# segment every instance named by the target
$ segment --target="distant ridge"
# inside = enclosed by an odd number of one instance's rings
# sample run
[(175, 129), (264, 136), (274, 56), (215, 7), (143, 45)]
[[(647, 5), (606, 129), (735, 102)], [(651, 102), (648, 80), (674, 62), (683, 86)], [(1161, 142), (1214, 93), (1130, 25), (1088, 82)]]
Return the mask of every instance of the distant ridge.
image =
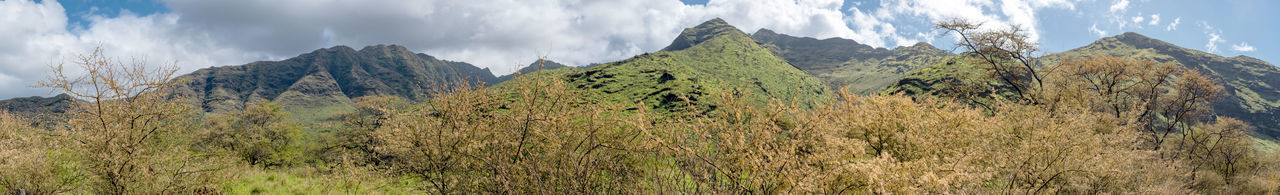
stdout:
[(819, 78), (825, 83), (835, 89), (846, 87), (852, 92), (860, 94), (869, 94), (874, 93), (892, 84), (906, 75), (928, 64), (933, 64), (944, 57), (954, 55), (923, 42), (907, 47), (899, 47), (891, 50), (883, 48), (877, 48), (859, 43), (853, 40), (838, 38), (818, 39), (806, 37), (796, 37), (783, 34), (779, 34), (767, 29), (760, 29), (751, 36), (756, 42), (767, 48), (774, 54), (784, 59), (795, 67)]
[(65, 94), (61, 94), (51, 97), (42, 97), (36, 96), (15, 98), (4, 100), (0, 100), (0, 109), (25, 118), (36, 119), (31, 121), (35, 123), (34, 125), (48, 125), (61, 123), (62, 115), (69, 113), (75, 104), (85, 103), (85, 101), (76, 99), (69, 95)]
[(497, 77), (497, 83), (505, 82), (510, 80), (518, 76), (526, 74), (530, 74), (542, 70), (547, 70), (563, 68), (573, 68), (572, 66), (568, 66), (551, 60), (537, 60), (520, 69), (514, 73)]
[(367, 96), (397, 96), (413, 100), (421, 100), (429, 96), (435, 87), (452, 83), (465, 82), (474, 84), (485, 83), (497, 83), (497, 78), (487, 69), (482, 69), (466, 63), (441, 60), (429, 55), (414, 53), (400, 45), (372, 45), (358, 51), (346, 46), (337, 46), (318, 50), (285, 60), (256, 62), (243, 65), (205, 68), (177, 78), (188, 82), (176, 92), (179, 96), (190, 99), (207, 112), (216, 112), (241, 108), (245, 102), (262, 101), (274, 101), (287, 107), (318, 107), (349, 106), (352, 98)]

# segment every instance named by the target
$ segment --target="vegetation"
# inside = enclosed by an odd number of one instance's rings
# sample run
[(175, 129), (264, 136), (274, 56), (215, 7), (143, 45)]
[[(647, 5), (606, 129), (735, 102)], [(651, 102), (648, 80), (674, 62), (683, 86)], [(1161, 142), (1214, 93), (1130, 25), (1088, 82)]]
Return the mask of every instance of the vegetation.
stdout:
[(245, 110), (222, 114), (216, 114), (212, 116), (205, 122), (208, 127), (201, 132), (198, 144), (200, 148), (213, 152), (227, 151), (253, 165), (270, 166), (282, 166), (296, 164), (302, 152), (297, 144), (302, 127), (295, 122), (288, 121), (280, 106), (267, 102), (260, 102), (249, 106)]
[(1260, 135), (1268, 139), (1274, 139), (1280, 135), (1280, 107), (1280, 90), (1272, 86), (1280, 86), (1280, 68), (1272, 64), (1246, 56), (1225, 57), (1181, 47), (1134, 33), (1126, 33), (1113, 37), (1104, 38), (1086, 46), (1049, 56), (1055, 59), (1080, 58), (1086, 56), (1111, 56), (1154, 61), (1162, 63), (1173, 63), (1187, 69), (1193, 70), (1214, 80), (1224, 87), (1219, 99), (1211, 105), (1215, 114), (1240, 119), (1258, 127), (1250, 134)]
[(764, 106), (772, 99), (795, 101), (808, 107), (823, 101), (829, 91), (819, 80), (796, 69), (783, 60), (770, 54), (766, 49), (755, 43), (744, 33), (720, 19), (713, 19), (695, 27), (684, 30), (672, 45), (660, 52), (645, 54), (621, 61), (601, 65), (564, 75), (572, 87), (603, 93), (605, 101), (632, 103), (643, 101), (646, 106), (662, 113), (692, 111), (696, 113), (707, 112), (717, 109), (714, 94), (725, 93), (752, 94), (743, 98), (755, 105)]
[[(225, 112), (202, 113), (181, 94), (184, 80), (170, 80), (173, 68), (147, 69), (142, 62), (122, 66), (96, 51), (73, 63), (86, 74), (67, 76), (61, 67), (41, 85), (56, 88), (86, 102), (73, 105), (63, 126), (36, 126), (20, 115), (0, 111), (0, 191), (33, 193), (168, 194), (339, 194), (620, 194), (669, 193), (696, 194), (1094, 194), (1110, 193), (1169, 194), (1259, 194), (1277, 191), (1280, 153), (1257, 146), (1276, 143), (1250, 137), (1252, 126), (1241, 120), (1213, 114), (1212, 106), (1224, 89), (1214, 78), (1172, 63), (1113, 56), (1052, 59), (1009, 54), (1003, 42), (1020, 43), (1018, 31), (966, 31), (965, 41), (998, 41), (975, 44), (968, 53), (952, 57), (915, 75), (953, 75), (946, 72), (967, 72), (965, 76), (897, 88), (917, 95), (888, 94), (862, 95), (843, 89), (831, 93), (808, 77), (718, 19), (689, 30), (665, 51), (585, 69), (543, 70), (491, 87), (462, 83), (434, 86), (422, 102), (394, 95), (349, 98), (349, 113), (330, 113), (331, 120), (305, 131), (278, 101), (254, 101)], [(959, 21), (945, 24), (968, 28), (969, 24)], [(1003, 39), (971, 39), (999, 34)]]

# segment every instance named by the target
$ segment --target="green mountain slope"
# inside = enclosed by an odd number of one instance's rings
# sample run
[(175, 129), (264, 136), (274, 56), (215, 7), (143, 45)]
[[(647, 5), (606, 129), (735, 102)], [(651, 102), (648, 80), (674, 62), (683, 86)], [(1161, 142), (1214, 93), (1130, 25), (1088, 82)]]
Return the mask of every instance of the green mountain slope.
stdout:
[(978, 63), (977, 57), (966, 54), (944, 57), (932, 63), (924, 65), (917, 70), (907, 74), (897, 81), (884, 88), (878, 93), (885, 95), (901, 93), (905, 95), (932, 95), (936, 96), (948, 94), (965, 93), (973, 94), (977, 97), (983, 97), (991, 99), (1012, 99), (1015, 95), (1013, 90), (997, 80), (987, 79), (986, 73)]
[(760, 29), (751, 36), (756, 42), (767, 48), (774, 54), (784, 59), (796, 67), (823, 80), (823, 82), (834, 88), (848, 87), (851, 92), (862, 94), (868, 94), (873, 93), (897, 81), (907, 74), (928, 64), (936, 62), (942, 58), (953, 54), (936, 48), (926, 43), (921, 43), (908, 47), (899, 47), (892, 50), (881, 48), (874, 48), (849, 39), (831, 38), (821, 40), (805, 37), (797, 37), (781, 34), (765, 29)]
[(481, 69), (466, 63), (441, 60), (425, 54), (416, 54), (401, 46), (391, 45), (376, 45), (357, 50), (344, 46), (339, 46), (319, 50), (281, 61), (257, 62), (244, 65), (205, 68), (177, 78), (188, 82), (179, 88), (177, 94), (181, 97), (192, 100), (207, 112), (216, 112), (240, 108), (247, 102), (263, 100), (273, 101), (293, 110), (306, 109), (314, 112), (309, 113), (322, 114), (351, 105), (351, 98), (374, 95), (400, 96), (412, 100), (420, 100), (427, 97), (438, 86), (455, 82), (484, 83), (494, 83), (498, 80), (486, 69)]
[(1185, 48), (1135, 33), (1129, 32), (1117, 36), (1104, 38), (1086, 46), (1054, 55), (1060, 57), (1075, 57), (1093, 55), (1130, 56), (1141, 59), (1147, 59), (1163, 62), (1174, 62), (1220, 80), (1224, 87), (1223, 98), (1213, 105), (1216, 114), (1241, 119), (1257, 127), (1258, 133), (1272, 137), (1280, 137), (1280, 87), (1280, 69), (1274, 65), (1248, 56), (1225, 57), (1205, 52)]
[(508, 81), (514, 78), (526, 74), (530, 74), (542, 70), (547, 70), (563, 68), (574, 68), (569, 66), (549, 60), (538, 60), (527, 65), (516, 72), (512, 74), (497, 77), (496, 82), (500, 83)]
[(564, 74), (572, 86), (605, 94), (607, 98), (617, 101), (635, 102), (642, 101), (646, 105), (661, 111), (678, 111), (686, 108), (684, 97), (700, 112), (715, 110), (715, 94), (744, 94), (743, 99), (762, 105), (773, 99), (789, 102), (795, 100), (807, 105), (820, 101), (828, 91), (818, 79), (808, 75), (772, 54), (738, 29), (717, 18), (685, 30), (664, 50)]

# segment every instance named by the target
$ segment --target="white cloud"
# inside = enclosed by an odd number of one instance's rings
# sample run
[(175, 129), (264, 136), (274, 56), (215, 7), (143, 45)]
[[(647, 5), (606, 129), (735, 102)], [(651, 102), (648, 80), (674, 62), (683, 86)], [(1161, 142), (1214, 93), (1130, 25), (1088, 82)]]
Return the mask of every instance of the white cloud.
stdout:
[(1232, 49), (1235, 51), (1240, 52), (1251, 52), (1257, 50), (1252, 46), (1248, 45), (1248, 43), (1242, 42), (1239, 44), (1232, 45)]
[(1149, 23), (1149, 25), (1155, 26), (1153, 25), (1158, 25), (1160, 21), (1160, 14), (1154, 14), (1150, 16), (1151, 20)]
[(13, 1), (0, 1), (0, 27), (0, 48), (0, 70), (0, 98), (36, 95), (50, 95), (50, 89), (39, 89), (29, 87), (44, 78), (50, 71), (51, 65), (70, 61), (75, 55), (89, 52), (95, 47), (100, 47), (123, 63), (131, 63), (136, 60), (158, 65), (177, 62), (182, 71), (189, 71), (221, 62), (240, 60), (253, 54), (228, 48), (198, 32), (188, 31), (177, 27), (178, 16), (169, 14), (139, 16), (125, 11), (115, 18), (89, 17), (90, 26), (72, 31), (66, 30), (68, 21), (63, 7), (55, 1), (45, 1), (38, 3), (23, 0)]
[[(861, 28), (858, 21), (878, 21), (885, 23), (897, 24), (907, 22), (921, 22), (927, 25), (954, 18), (960, 18), (984, 24), (984, 28), (990, 29), (1007, 27), (1011, 25), (1016, 25), (1026, 29), (1030, 39), (1038, 42), (1040, 34), (1036, 12), (1042, 9), (1058, 9), (1075, 10), (1075, 3), (1070, 0), (898, 0), (896, 1), (881, 1), (881, 8), (873, 10), (852, 9), (853, 14), (851, 22), (856, 29)], [(880, 39), (893, 40), (903, 40), (895, 32), (893, 36), (879, 36)], [(913, 44), (902, 41), (896, 41), (899, 46)], [(859, 19), (860, 14), (867, 17), (874, 17), (874, 19)], [(864, 31), (857, 31), (861, 34), (874, 34)], [(884, 33), (884, 30), (874, 32)]]
[(1178, 17), (1166, 27), (1166, 31), (1171, 31), (1176, 30), (1178, 25), (1179, 25), (1180, 21), (1180, 17)]
[(1114, 13), (1122, 12), (1126, 10), (1129, 5), (1129, 1), (1127, 0), (1116, 0), (1110, 7), (1110, 11)]
[(1100, 37), (1105, 37), (1107, 34), (1107, 32), (1098, 28), (1096, 23), (1089, 28), (1089, 31), (1099, 36)]
[(1226, 41), (1221, 36), (1221, 30), (1217, 30), (1212, 26), (1207, 23), (1208, 22), (1201, 21), (1201, 26), (1205, 29), (1205, 33), (1209, 39), (1205, 46), (1207, 52), (1212, 53), (1217, 53), (1220, 51), (1217, 46), (1220, 43), (1225, 43)]
[(1221, 38), (1221, 37), (1219, 33), (1208, 33), (1209, 38), (1210, 38), (1206, 44), (1206, 48), (1207, 52), (1213, 53), (1217, 53), (1219, 51), (1216, 44), (1221, 43), (1226, 41)]
[(885, 37), (897, 36), (896, 31), (892, 24), (882, 21), (878, 18), (867, 14), (858, 9), (854, 8), (850, 17), (846, 22), (850, 23), (854, 28), (855, 34), (850, 38), (855, 41), (875, 47), (885, 47)]
[(168, 5), (195, 28), (200, 28), (237, 47), (270, 53), (281, 58), (327, 46), (322, 32), (329, 32), (332, 43), (355, 46), (378, 44), (398, 44), (445, 59), (463, 61), (490, 68), (498, 75), (516, 71), (516, 65), (526, 64), (541, 54), (559, 62), (577, 65), (618, 60), (642, 53), (655, 51), (667, 45), (683, 29), (718, 16), (749, 34), (760, 28), (768, 28), (780, 33), (821, 38), (834, 37), (852, 37), (856, 34), (845, 25), (840, 8), (844, 2), (837, 0), (801, 1), (781, 0), (710, 1), (706, 5), (690, 6), (675, 0), (630, 0), (608, 1), (548, 0), (400, 1), (381, 2), (288, 0), (276, 1), (229, 1), (172, 0)]
[(1135, 16), (1137, 17), (1132, 17), (1132, 19), (1131, 19), (1135, 24), (1139, 24), (1143, 22), (1145, 19), (1144, 17), (1140, 16)]

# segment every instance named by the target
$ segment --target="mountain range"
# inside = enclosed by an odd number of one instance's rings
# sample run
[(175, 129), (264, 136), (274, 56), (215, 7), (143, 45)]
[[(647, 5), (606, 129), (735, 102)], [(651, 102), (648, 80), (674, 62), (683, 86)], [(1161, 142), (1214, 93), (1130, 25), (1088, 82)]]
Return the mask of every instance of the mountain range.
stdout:
[[(763, 28), (749, 35), (719, 19), (713, 19), (681, 32), (671, 44), (661, 50), (618, 61), (582, 67), (568, 66), (548, 60), (534, 62), (512, 75), (497, 77), (488, 70), (467, 63), (444, 60), (395, 45), (374, 45), (357, 50), (344, 46), (321, 49), (285, 60), (256, 62), (243, 65), (205, 68), (176, 78), (185, 82), (176, 92), (176, 97), (188, 99), (208, 113), (242, 108), (247, 102), (273, 101), (297, 113), (327, 114), (351, 109), (353, 98), (365, 96), (398, 96), (413, 101), (422, 101), (447, 84), (466, 82), (475, 85), (519, 85), (516, 76), (533, 75), (562, 79), (574, 87), (602, 95), (610, 101), (639, 103), (664, 112), (676, 112), (690, 108), (700, 112), (714, 111), (717, 106), (712, 94), (734, 94), (756, 104), (766, 104), (775, 100), (810, 105), (820, 103), (835, 90), (844, 89), (860, 94), (890, 93), (925, 94), (947, 93), (936, 86), (973, 76), (976, 69), (956, 61), (963, 57), (924, 43), (890, 49), (873, 47), (851, 40), (838, 38), (818, 39), (780, 34)], [(1177, 63), (1218, 79), (1226, 87), (1224, 98), (1212, 107), (1217, 114), (1242, 119), (1258, 127), (1257, 133), (1269, 137), (1280, 136), (1280, 88), (1280, 67), (1248, 56), (1225, 57), (1181, 47), (1134, 33), (1125, 34), (1104, 38), (1083, 47), (1051, 55), (1058, 57), (1074, 57), (1096, 55), (1130, 56), (1135, 58)], [(72, 98), (24, 98), (0, 101), (0, 107), (11, 111), (35, 113), (56, 112), (60, 107), (57, 102), (72, 103)], [(531, 74), (546, 69), (558, 69), (545, 74)]]

